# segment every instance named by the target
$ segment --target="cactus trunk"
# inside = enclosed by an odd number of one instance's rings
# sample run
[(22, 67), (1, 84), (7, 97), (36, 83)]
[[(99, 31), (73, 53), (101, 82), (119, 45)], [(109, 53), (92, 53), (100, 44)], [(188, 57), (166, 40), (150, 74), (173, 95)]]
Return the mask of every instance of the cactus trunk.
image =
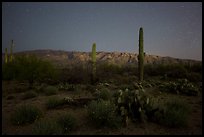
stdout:
[(8, 55), (7, 48), (5, 48), (5, 63), (9, 62), (8, 61)]
[(13, 49), (14, 43), (12, 39), (11, 41), (10, 54), (10, 62), (14, 61), (13, 60)]
[(96, 45), (97, 44), (93, 43), (92, 50), (92, 83), (95, 83), (96, 79)]
[(143, 28), (140, 28), (139, 33), (139, 51), (138, 62), (139, 76), (139, 81), (143, 81), (144, 66), (144, 58), (143, 43)]

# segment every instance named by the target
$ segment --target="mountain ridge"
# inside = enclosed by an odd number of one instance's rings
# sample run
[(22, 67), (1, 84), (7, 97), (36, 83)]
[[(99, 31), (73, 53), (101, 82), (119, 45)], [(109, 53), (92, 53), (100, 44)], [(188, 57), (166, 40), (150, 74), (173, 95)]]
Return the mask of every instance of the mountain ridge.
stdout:
[[(29, 50), (17, 52), (14, 53), (14, 55), (23, 54), (34, 54), (39, 57), (44, 59), (49, 60), (61, 66), (62, 65), (66, 65), (78, 63), (87, 63), (91, 61), (91, 52), (71, 51), (58, 50), (46, 49), (39, 49), (35, 50)], [(108, 62), (108, 63), (125, 65), (130, 64), (137, 64), (138, 60), (137, 55), (138, 57), (138, 53), (131, 52), (133, 53), (127, 52), (120, 52), (116, 51), (112, 52), (101, 51), (97, 51), (96, 54), (96, 59), (98, 63), (103, 62)], [(192, 64), (197, 63), (202, 63), (202, 61), (195, 60), (191, 59), (182, 59), (166, 56), (162, 56), (145, 54), (144, 63), (147, 64), (165, 64), (184, 63), (188, 63)], [(2, 53), (2, 60), (4, 57), (4, 53)]]

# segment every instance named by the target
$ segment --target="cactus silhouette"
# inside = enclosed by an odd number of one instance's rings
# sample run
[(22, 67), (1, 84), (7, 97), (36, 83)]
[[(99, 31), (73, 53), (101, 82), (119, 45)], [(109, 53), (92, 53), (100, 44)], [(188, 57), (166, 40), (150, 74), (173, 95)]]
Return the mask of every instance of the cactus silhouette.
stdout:
[(12, 62), (13, 60), (13, 49), (14, 43), (12, 39), (11, 41), (10, 54), (10, 60), (8, 61)]
[(96, 77), (96, 43), (93, 43), (92, 50), (92, 83), (95, 83)]
[(8, 61), (8, 55), (7, 48), (5, 48), (5, 63), (9, 62)]
[(139, 76), (139, 81), (143, 81), (144, 66), (144, 59), (143, 44), (143, 28), (141, 27), (139, 31), (139, 51), (138, 62)]

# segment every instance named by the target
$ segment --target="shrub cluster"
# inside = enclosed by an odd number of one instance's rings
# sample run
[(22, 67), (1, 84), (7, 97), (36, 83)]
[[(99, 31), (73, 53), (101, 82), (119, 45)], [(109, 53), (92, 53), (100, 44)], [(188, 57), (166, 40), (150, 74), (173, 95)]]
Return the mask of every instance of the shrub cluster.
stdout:
[(116, 106), (112, 103), (109, 101), (99, 100), (101, 101), (93, 101), (88, 104), (88, 114), (91, 121), (98, 127), (102, 127), (106, 126), (109, 127), (116, 128), (120, 127), (121, 123), (121, 119), (120, 117), (116, 115), (115, 110), (116, 112)]
[(17, 55), (19, 56), (15, 56), (15, 58), (13, 62), (3, 63), (2, 66), (2, 70), (3, 80), (26, 80), (32, 85), (35, 81), (44, 82), (51, 80), (56, 78), (57, 74), (54, 67), (50, 62), (42, 60), (34, 55)]
[(76, 118), (71, 115), (72, 114), (66, 113), (65, 114), (61, 114), (59, 117), (58, 115), (57, 122), (63, 130), (64, 133), (69, 133), (75, 129), (77, 125), (77, 123)]
[(154, 117), (156, 121), (154, 122), (157, 122), (163, 125), (170, 127), (179, 127), (186, 126), (189, 116), (190, 109), (188, 105), (184, 102), (180, 100), (176, 99), (175, 99), (167, 101), (163, 105), (163, 107), (160, 107), (158, 111), (156, 113), (155, 111)]
[(63, 131), (59, 124), (55, 121), (57, 120), (45, 119), (40, 119), (40, 120), (35, 122), (32, 130), (32, 134), (35, 135), (62, 135), (63, 133)]
[(36, 107), (32, 105), (30, 105), (24, 104), (26, 105), (22, 105), (15, 109), (16, 110), (12, 113), (11, 118), (11, 122), (15, 125), (19, 125), (30, 124), (32, 123), (37, 119), (42, 116), (42, 111)]
[(162, 91), (166, 91), (168, 92), (180, 94), (191, 95), (195, 96), (199, 94), (199, 89), (191, 83), (186, 79), (178, 79), (177, 81), (173, 82), (168, 82), (161, 85), (159, 87)]

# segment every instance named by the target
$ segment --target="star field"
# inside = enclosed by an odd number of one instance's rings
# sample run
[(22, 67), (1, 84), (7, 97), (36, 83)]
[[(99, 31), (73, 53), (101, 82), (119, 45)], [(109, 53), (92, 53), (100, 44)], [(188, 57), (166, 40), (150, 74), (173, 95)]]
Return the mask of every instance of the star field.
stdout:
[(52, 2), (2, 2), (2, 53), (7, 46), (8, 49), (11, 39), (13, 39), (15, 44), (14, 52), (26, 50), (43, 49), (48, 49), (72, 51), (91, 51), (92, 44), (96, 41), (96, 51), (103, 51), (138, 52), (139, 27), (143, 27), (144, 31), (144, 49), (147, 54), (165, 56), (188, 59), (202, 60), (202, 3), (196, 2), (144, 2), (146, 3), (138, 2), (127, 3), (125, 2), (110, 2), (106, 3), (102, 2)]

